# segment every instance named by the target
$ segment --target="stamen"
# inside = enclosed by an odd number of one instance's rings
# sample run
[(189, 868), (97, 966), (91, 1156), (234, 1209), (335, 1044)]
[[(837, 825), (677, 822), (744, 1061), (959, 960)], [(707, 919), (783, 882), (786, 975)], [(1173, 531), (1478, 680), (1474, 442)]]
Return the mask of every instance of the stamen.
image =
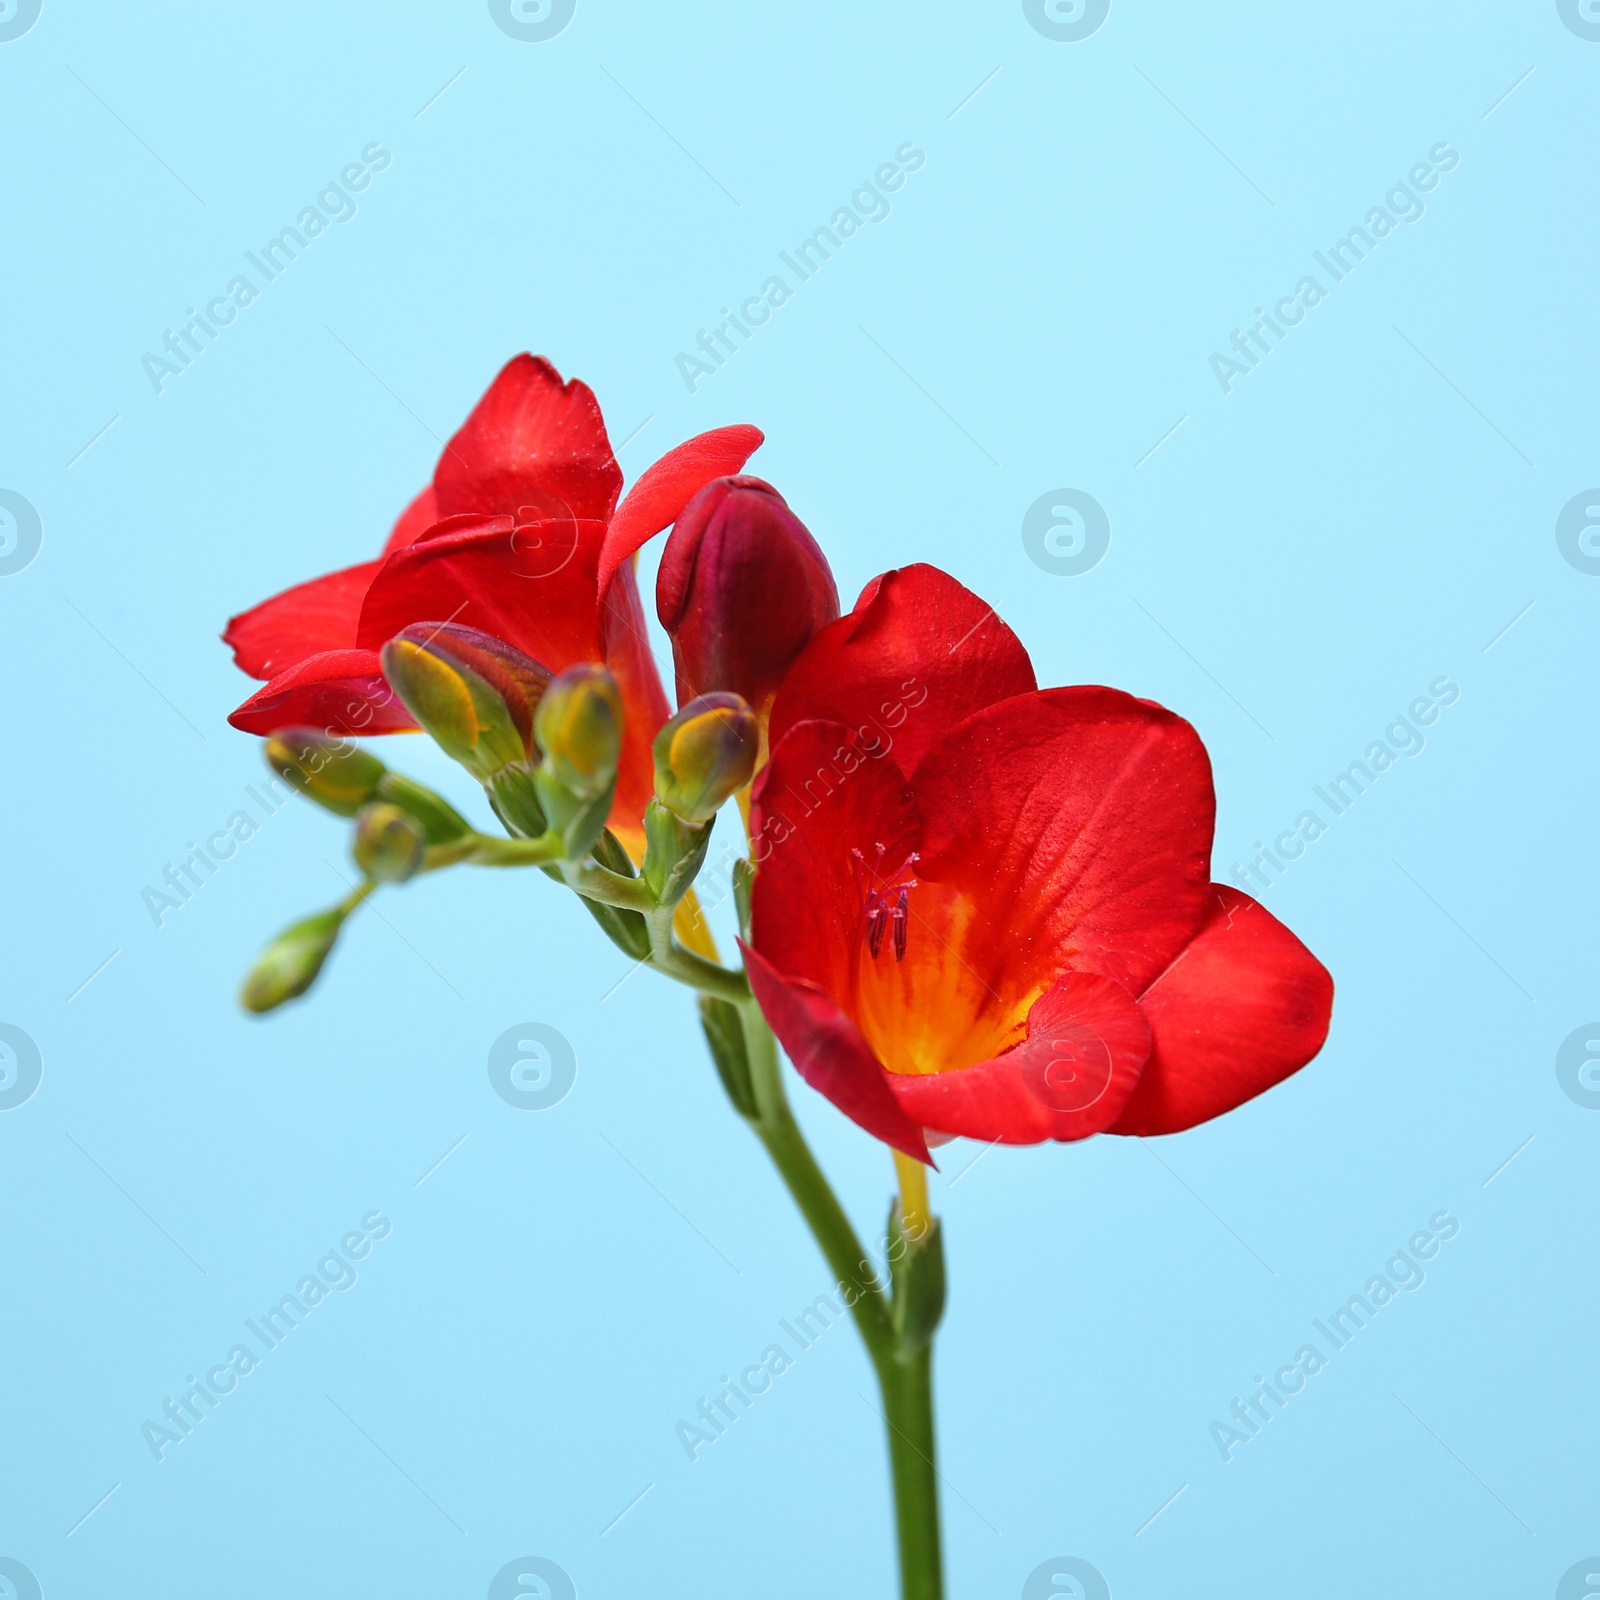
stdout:
[(858, 892), (863, 897), (863, 929), (869, 954), (875, 961), (882, 950), (886, 929), (893, 927), (892, 943), (896, 962), (903, 960), (907, 949), (909, 930), (909, 892), (919, 884), (910, 871), (918, 859), (916, 853), (908, 855), (896, 873), (886, 876), (881, 869), (887, 847), (879, 842), (875, 848), (875, 860), (870, 868), (859, 849), (852, 848), (852, 867)]

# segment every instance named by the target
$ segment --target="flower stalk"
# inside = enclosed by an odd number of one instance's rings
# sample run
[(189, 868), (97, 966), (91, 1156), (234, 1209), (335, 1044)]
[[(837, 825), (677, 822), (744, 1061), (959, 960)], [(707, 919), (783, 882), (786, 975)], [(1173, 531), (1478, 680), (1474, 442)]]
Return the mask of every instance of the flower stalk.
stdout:
[[(913, 1227), (900, 1207), (892, 1214), (889, 1235), (892, 1286), (887, 1290), (797, 1125), (784, 1088), (776, 1040), (757, 1003), (752, 998), (739, 1006), (754, 1114), (742, 1111), (773, 1161), (842, 1288), (877, 1377), (889, 1450), (903, 1600), (942, 1600), (943, 1587), (932, 1385), (933, 1338), (943, 1306), (944, 1268), (938, 1224), (928, 1219), (925, 1176), (921, 1181), (921, 1227)], [(927, 1293), (935, 1277), (936, 1293)]]

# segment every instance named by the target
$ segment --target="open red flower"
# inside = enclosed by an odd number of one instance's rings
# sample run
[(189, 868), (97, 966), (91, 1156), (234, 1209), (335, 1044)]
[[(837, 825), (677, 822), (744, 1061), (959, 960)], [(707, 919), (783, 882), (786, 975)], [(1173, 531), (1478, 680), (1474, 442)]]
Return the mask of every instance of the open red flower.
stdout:
[(1214, 805), (1209, 759), (1193, 728), (1160, 705), (1100, 686), (1038, 690), (1026, 650), (989, 607), (936, 568), (916, 565), (875, 579), (850, 615), (820, 631), (797, 661), (773, 705), (771, 760), (756, 784), (752, 818), (756, 875), (747, 968), (762, 1009), (802, 1075), (862, 1126), (902, 1151), (927, 1159), (924, 1131), (1012, 1143), (1176, 1132), (1229, 1110), (1293, 1073), (1323, 1045), (1333, 992), (1328, 973), (1293, 935), (1249, 896), (1209, 881)]
[(432, 480), (399, 518), (380, 557), (297, 586), (232, 619), (224, 635), (243, 671), (268, 681), (228, 718), (235, 727), (264, 736), (296, 724), (354, 736), (409, 731), (417, 726), (383, 679), (378, 650), (406, 626), (430, 622), (459, 623), (503, 639), (555, 673), (580, 662), (603, 661), (618, 679), (624, 701), (627, 734), (612, 822), (626, 840), (637, 841), (652, 788), (651, 741), (669, 712), (650, 648), (629, 553), (671, 522), (705, 482), (739, 470), (763, 438), (757, 428), (741, 425), (713, 430), (681, 444), (646, 471), (618, 506), (622, 479), (593, 393), (579, 380), (564, 382), (549, 361), (524, 354), (508, 363), (442, 453)]

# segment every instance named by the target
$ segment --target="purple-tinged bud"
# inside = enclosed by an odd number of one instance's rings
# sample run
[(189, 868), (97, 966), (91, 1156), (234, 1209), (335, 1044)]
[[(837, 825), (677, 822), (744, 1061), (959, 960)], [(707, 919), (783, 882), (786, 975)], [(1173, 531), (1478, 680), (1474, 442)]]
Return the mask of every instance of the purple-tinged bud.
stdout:
[(755, 769), (760, 743), (759, 723), (749, 705), (738, 694), (719, 692), (695, 698), (662, 727), (653, 744), (656, 795), (662, 805), (684, 821), (698, 825), (709, 821), (729, 798), (750, 781)]
[(715, 690), (736, 693), (749, 702), (763, 722), (786, 671), (817, 630), (840, 617), (838, 594), (828, 563), (813, 537), (772, 486), (751, 475), (715, 479), (695, 495), (678, 519), (664, 549), (657, 580), (657, 613), (673, 644), (678, 703)]
[(455, 623), (418, 623), (405, 628), (382, 648), (383, 674), (414, 717), (446, 752), (484, 782), (508, 766), (528, 763), (533, 757), (533, 721), (551, 675), (542, 665), (494, 636)]
[(597, 664), (580, 664), (563, 671), (552, 681), (538, 707), (535, 735), (549, 773), (562, 787), (580, 799), (592, 799), (606, 792), (616, 780), (623, 735), (623, 709), (618, 685), (609, 671)]

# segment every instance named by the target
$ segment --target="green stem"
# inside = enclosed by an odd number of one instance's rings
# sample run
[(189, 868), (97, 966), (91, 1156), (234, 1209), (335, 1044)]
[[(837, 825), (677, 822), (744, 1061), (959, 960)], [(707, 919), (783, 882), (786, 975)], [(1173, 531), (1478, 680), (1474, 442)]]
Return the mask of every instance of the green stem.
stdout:
[(651, 941), (650, 964), (655, 970), (701, 992), (740, 1006), (750, 1001), (748, 981), (742, 971), (730, 970), (689, 950), (676, 940), (673, 931), (675, 906), (658, 906), (645, 914)]
[(895, 1504), (903, 1600), (940, 1600), (943, 1591), (931, 1367), (932, 1340), (917, 1354), (879, 1364), (878, 1374), (884, 1400)]
[(897, 1528), (902, 1600), (941, 1600), (943, 1589), (931, 1375), (932, 1335), (912, 1346), (896, 1335), (893, 1307), (848, 1218), (804, 1140), (787, 1101), (775, 1039), (753, 998), (740, 1005), (752, 1089), (757, 1109), (752, 1124), (774, 1162), (841, 1285), (854, 1295), (850, 1307), (878, 1378), (888, 1439)]
[(881, 1279), (868, 1258), (849, 1219), (807, 1145), (787, 1101), (774, 1037), (753, 998), (740, 1006), (752, 1087), (757, 1108), (753, 1125), (796, 1202), (839, 1283), (854, 1293), (851, 1309), (862, 1338), (876, 1367), (891, 1356), (895, 1344), (889, 1305)]
[(569, 886), (584, 897), (615, 907), (648, 913), (656, 909), (656, 899), (642, 878), (628, 877), (590, 861), (580, 863), (564, 862), (560, 868)]

